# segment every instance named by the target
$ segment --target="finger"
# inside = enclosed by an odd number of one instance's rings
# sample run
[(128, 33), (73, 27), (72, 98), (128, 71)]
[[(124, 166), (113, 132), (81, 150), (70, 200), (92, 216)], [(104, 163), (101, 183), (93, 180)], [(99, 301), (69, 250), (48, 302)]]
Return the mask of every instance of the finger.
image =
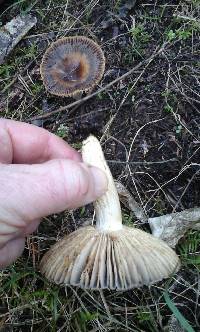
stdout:
[(0, 250), (0, 268), (4, 268), (9, 265), (13, 263), (22, 253), (24, 249), (25, 241), (25, 239), (23, 238), (16, 238), (6, 243), (6, 245), (2, 248)]
[[(76, 208), (87, 204), (95, 200), (105, 192), (107, 188), (107, 180), (105, 174), (97, 168), (88, 166), (82, 163), (64, 159), (54, 160), (42, 164), (30, 165), (1, 165), (0, 172), (0, 183), (4, 190), (0, 194), (0, 220), (6, 220), (14, 230), (25, 227), (21, 221), (27, 221), (29, 223), (40, 218), (51, 214), (60, 212), (66, 209)], [(5, 229), (3, 233), (10, 233), (11, 229)]]
[(11, 222), (0, 222), (0, 249), (5, 246), (6, 243), (15, 238), (24, 237), (31, 234), (32, 233), (37, 229), (39, 224), (41, 220), (39, 219), (35, 220), (33, 220), (27, 224), (24, 221), (18, 222), (15, 225)]
[(34, 220), (29, 223), (28, 224), (23, 231), (22, 235), (23, 233), (23, 237), (24, 236), (30, 235), (31, 233), (35, 232), (39, 225), (41, 221), (40, 219), (36, 219), (38, 220)]
[(59, 158), (67, 158), (79, 161), (81, 160), (79, 153), (68, 145), (65, 141), (53, 134), (42, 128), (37, 127), (32, 125), (20, 122), (9, 120), (4, 119), (0, 119), (0, 146), (2, 147), (0, 151), (0, 162), (7, 163), (26, 163), (30, 164), (35, 163), (41, 163), (48, 160)]

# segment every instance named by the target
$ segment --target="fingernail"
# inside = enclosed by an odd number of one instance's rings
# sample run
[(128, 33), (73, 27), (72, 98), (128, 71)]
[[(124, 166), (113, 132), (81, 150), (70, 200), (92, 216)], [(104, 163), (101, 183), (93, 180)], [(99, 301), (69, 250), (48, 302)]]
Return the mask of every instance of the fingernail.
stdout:
[(99, 197), (103, 195), (106, 191), (107, 190), (108, 182), (107, 178), (104, 172), (100, 169), (96, 167), (90, 167), (91, 172), (94, 180), (95, 192), (96, 196)]

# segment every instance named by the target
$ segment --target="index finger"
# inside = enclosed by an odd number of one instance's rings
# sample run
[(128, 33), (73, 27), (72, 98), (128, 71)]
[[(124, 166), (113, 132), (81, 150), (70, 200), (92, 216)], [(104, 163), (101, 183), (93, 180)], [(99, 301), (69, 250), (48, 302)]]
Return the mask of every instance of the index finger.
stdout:
[(80, 155), (76, 150), (71, 147), (63, 140), (55, 135), (44, 129), (28, 124), (11, 120), (4, 119), (0, 119), (0, 162), (7, 163), (24, 163), (28, 164), (37, 163), (41, 163), (52, 159), (61, 158), (66, 158), (78, 161), (82, 160), (81, 159)]

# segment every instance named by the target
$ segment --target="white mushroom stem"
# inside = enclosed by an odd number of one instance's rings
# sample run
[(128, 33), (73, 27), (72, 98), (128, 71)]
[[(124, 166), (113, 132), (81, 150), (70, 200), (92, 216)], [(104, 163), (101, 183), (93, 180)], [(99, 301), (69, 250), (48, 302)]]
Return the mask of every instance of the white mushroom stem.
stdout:
[(93, 136), (89, 136), (83, 143), (82, 152), (83, 161), (91, 166), (95, 166), (99, 168), (106, 174), (108, 182), (108, 188), (106, 193), (96, 201), (95, 201), (94, 205), (96, 216), (96, 228), (101, 231), (116, 231), (122, 229), (122, 220), (121, 209), (118, 195), (114, 181), (112, 175), (108, 166), (105, 160), (99, 141)]

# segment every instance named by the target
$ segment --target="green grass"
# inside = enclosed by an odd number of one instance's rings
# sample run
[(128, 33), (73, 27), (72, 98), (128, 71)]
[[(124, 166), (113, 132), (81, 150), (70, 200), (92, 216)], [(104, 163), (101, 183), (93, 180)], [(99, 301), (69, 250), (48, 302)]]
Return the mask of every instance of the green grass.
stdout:
[(182, 261), (186, 266), (191, 265), (195, 265), (199, 270), (200, 268), (200, 255), (199, 251), (200, 245), (200, 232), (192, 230), (193, 231), (189, 231), (184, 238), (184, 239), (181, 240), (178, 246), (178, 248)]
[(62, 124), (58, 127), (56, 134), (58, 136), (64, 139), (65, 138), (67, 138), (69, 129), (68, 128), (66, 125)]
[(195, 332), (195, 331), (178, 309), (174, 303), (169, 296), (168, 292), (166, 291), (164, 294), (164, 298), (168, 307), (169, 307), (172, 312), (179, 322), (181, 326), (184, 330), (184, 331), (189, 332)]
[(131, 226), (129, 227), (133, 226), (134, 220), (134, 218), (132, 214), (129, 214), (125, 212), (121, 214), (123, 215), (122, 216), (123, 224), (127, 226)]

